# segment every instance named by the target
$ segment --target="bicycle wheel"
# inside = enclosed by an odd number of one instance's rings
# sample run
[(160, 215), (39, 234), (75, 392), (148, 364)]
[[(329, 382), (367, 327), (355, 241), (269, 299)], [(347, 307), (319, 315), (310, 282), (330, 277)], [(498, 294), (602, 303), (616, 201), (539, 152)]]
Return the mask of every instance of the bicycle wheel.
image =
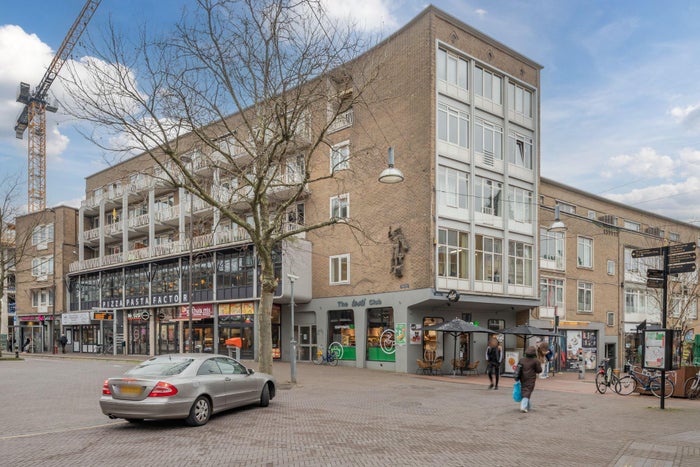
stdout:
[(344, 352), (344, 348), (339, 342), (335, 341), (330, 344), (328, 348), (330, 353), (338, 360), (342, 359)]
[[(657, 376), (650, 381), (650, 391), (657, 397), (661, 397), (661, 392), (662, 388), (661, 384), (660, 377)], [(675, 387), (673, 381), (668, 378), (665, 378), (664, 399), (669, 398), (673, 394)]]
[(684, 386), (684, 390), (685, 394), (688, 399), (696, 399), (700, 394), (700, 382), (697, 383), (695, 382), (699, 380), (695, 377), (691, 377), (685, 381)]
[(597, 391), (601, 394), (605, 393), (607, 389), (607, 384), (605, 380), (605, 375), (601, 373), (596, 374), (595, 382)]
[(316, 352), (316, 355), (313, 361), (316, 365), (320, 365), (324, 361), (323, 354), (323, 350), (319, 348), (318, 348)]
[(626, 375), (618, 380), (615, 384), (614, 388), (617, 393), (621, 395), (628, 395), (635, 391), (637, 385), (637, 381), (631, 375)]

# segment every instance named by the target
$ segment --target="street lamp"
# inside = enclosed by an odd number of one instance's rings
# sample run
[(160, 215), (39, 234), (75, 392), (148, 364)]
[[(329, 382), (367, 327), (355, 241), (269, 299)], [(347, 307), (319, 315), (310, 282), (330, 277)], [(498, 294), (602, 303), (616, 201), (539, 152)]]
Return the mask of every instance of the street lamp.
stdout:
[(394, 184), (402, 182), (404, 180), (404, 176), (400, 170), (394, 167), (394, 151), (393, 147), (389, 147), (388, 152), (388, 167), (382, 171), (379, 177), (379, 182), (387, 184)]
[(561, 221), (560, 216), (560, 208), (559, 204), (556, 204), (554, 210), (555, 214), (555, 218), (553, 224), (546, 230), (556, 232), (564, 232), (567, 230), (567, 226)]
[[(189, 247), (188, 270), (188, 344), (189, 352), (193, 353), (193, 311), (192, 288), (193, 248), (193, 193), (189, 191)], [(181, 161), (188, 164), (192, 162), (192, 158), (188, 156), (184, 155), (180, 157)]]
[(294, 281), (300, 278), (292, 274), (287, 274), (291, 284), (290, 294), (291, 296), (291, 308), (290, 312), (291, 318), (291, 338), (290, 342), (291, 346), (291, 357), (290, 362), (291, 378), (291, 382), (296, 385), (296, 343), (294, 331), (294, 309), (295, 305), (294, 296)]

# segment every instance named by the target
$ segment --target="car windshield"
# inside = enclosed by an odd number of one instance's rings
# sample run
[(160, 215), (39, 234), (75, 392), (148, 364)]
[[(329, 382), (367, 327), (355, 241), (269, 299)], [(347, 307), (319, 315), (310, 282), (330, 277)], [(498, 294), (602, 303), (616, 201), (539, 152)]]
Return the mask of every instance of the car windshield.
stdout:
[(193, 362), (193, 359), (189, 358), (156, 358), (144, 362), (131, 370), (127, 371), (126, 375), (135, 376), (151, 375), (156, 376), (170, 376), (179, 374)]

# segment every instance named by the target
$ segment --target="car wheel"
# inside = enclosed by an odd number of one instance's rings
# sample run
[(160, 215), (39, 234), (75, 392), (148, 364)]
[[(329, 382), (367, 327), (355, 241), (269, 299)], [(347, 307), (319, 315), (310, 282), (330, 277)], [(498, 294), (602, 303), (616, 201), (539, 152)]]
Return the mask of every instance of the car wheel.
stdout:
[(130, 423), (132, 424), (136, 424), (144, 422), (143, 421), (143, 419), (137, 418), (126, 418), (125, 420)]
[(207, 423), (211, 415), (211, 404), (209, 400), (206, 396), (200, 396), (195, 401), (190, 410), (190, 413), (186, 420), (187, 425), (192, 426), (201, 426)]
[(270, 392), (269, 385), (265, 384), (262, 390), (260, 400), (260, 406), (262, 407), (266, 407), (269, 405), (270, 399)]

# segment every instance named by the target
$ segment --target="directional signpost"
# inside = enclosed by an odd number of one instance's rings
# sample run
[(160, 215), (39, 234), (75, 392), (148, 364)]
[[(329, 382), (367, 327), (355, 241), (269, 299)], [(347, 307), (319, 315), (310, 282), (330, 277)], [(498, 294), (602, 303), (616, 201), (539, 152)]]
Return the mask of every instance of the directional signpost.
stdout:
[[(654, 248), (632, 250), (632, 258), (641, 258), (648, 257), (663, 256), (662, 265), (664, 269), (647, 269), (647, 287), (663, 289), (662, 329), (666, 329), (667, 323), (667, 306), (668, 296), (667, 277), (671, 274), (690, 272), (696, 271), (696, 244), (693, 242)], [(661, 387), (660, 408), (664, 410), (665, 389), (665, 385)], [(661, 381), (665, 380), (665, 369), (661, 369)]]

